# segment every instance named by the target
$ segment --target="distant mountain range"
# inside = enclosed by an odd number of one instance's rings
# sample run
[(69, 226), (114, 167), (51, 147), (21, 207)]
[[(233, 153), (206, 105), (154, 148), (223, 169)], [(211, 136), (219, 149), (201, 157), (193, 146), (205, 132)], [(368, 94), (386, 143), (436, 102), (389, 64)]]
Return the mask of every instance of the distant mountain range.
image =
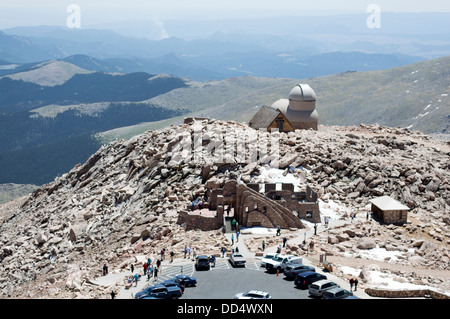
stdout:
[[(20, 64), (15, 68), (26, 68), (28, 63), (53, 59), (67, 61), (82, 68), (90, 70), (109, 72), (146, 72), (152, 74), (165, 73), (180, 77), (185, 77), (196, 81), (221, 80), (230, 77), (248, 75), (260, 77), (283, 77), (292, 78), (321, 76), (350, 70), (355, 71), (379, 70), (422, 61), (428, 57), (421, 56), (419, 51), (411, 49), (392, 53), (386, 53), (379, 49), (379, 45), (371, 43), (365, 45), (360, 39), (347, 47), (342, 45), (330, 46), (331, 40), (322, 36), (315, 38), (310, 34), (298, 35), (280, 35), (263, 37), (251, 34), (228, 34), (217, 32), (204, 38), (187, 40), (174, 37), (156, 40), (126, 36), (109, 30), (82, 29), (74, 30), (61, 27), (41, 26), (16, 28), (0, 31), (0, 59), (3, 65), (0, 69), (2, 73), (15, 72), (13, 65)], [(450, 54), (450, 38), (448, 42), (444, 40), (437, 52)], [(79, 55), (90, 56), (91, 61)]]

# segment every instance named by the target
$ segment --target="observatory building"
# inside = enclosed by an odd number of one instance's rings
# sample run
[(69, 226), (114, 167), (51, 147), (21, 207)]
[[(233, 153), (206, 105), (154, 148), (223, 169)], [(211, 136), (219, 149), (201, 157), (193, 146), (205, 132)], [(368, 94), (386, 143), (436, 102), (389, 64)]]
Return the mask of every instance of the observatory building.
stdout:
[[(256, 129), (265, 128), (269, 130), (272, 128), (278, 128), (282, 131), (289, 131), (299, 129), (309, 129), (318, 130), (318, 114), (316, 108), (316, 95), (313, 89), (307, 84), (297, 84), (291, 91), (288, 99), (281, 99), (273, 103), (270, 108), (277, 112), (282, 114), (284, 116), (271, 116), (272, 121), (267, 121), (268, 115), (267, 107), (262, 106), (259, 110), (249, 122), (249, 126)], [(287, 125), (283, 125), (283, 120), (285, 121)], [(261, 120), (266, 118), (266, 121)]]

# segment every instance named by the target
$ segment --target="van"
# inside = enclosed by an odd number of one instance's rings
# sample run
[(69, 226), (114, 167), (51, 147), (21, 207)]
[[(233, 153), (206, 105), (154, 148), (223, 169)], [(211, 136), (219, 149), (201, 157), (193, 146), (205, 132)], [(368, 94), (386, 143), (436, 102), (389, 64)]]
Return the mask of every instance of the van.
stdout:
[(329, 289), (337, 287), (339, 287), (337, 284), (331, 281), (327, 280), (320, 280), (315, 282), (314, 282), (309, 285), (309, 293), (311, 296), (322, 297), (323, 293)]
[(324, 275), (314, 272), (305, 272), (303, 273), (299, 273), (296, 277), (295, 282), (295, 286), (304, 289), (308, 288), (309, 285), (316, 281), (326, 279), (328, 278)]

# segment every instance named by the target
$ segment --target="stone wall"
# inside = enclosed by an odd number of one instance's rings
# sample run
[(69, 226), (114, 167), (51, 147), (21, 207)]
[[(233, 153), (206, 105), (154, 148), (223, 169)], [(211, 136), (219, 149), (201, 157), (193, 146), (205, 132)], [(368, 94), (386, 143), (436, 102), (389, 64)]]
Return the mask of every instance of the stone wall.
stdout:
[(381, 220), (385, 223), (390, 224), (403, 224), (407, 223), (408, 210), (394, 210), (384, 211), (378, 208), (376, 205), (372, 204), (371, 207), (372, 212), (374, 212), (378, 217)]
[(295, 215), (299, 218), (307, 220), (313, 223), (319, 223), (321, 222), (319, 206), (317, 200), (318, 196), (308, 185), (306, 191), (307, 192), (293, 192), (293, 184), (283, 184), (281, 192), (274, 189), (273, 184), (266, 184), (265, 186), (269, 185), (270, 186), (268, 190), (266, 188), (266, 193), (267, 197), (272, 199), (288, 209)]
[(199, 229), (197, 230), (207, 231), (220, 229), (223, 225), (223, 214), (218, 214), (214, 217), (204, 216), (194, 214), (190, 214), (185, 211), (180, 211), (178, 214), (177, 224), (184, 225), (186, 230), (192, 230)]
[(292, 122), (292, 124), (295, 128), (297, 130), (305, 130), (312, 129), (316, 131), (318, 130), (318, 123), (315, 121), (311, 121), (313, 122)]

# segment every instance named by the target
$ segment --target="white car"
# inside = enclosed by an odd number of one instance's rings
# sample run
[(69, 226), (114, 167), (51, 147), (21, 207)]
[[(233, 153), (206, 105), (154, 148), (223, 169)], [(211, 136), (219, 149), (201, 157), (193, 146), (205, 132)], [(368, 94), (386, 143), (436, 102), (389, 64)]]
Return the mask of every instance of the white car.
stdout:
[(234, 299), (272, 299), (272, 298), (268, 292), (261, 291), (257, 290), (251, 290), (243, 293), (239, 293), (234, 296)]
[(279, 254), (276, 253), (268, 253), (262, 258), (261, 263), (261, 267), (265, 267), (267, 262), (271, 260)]

